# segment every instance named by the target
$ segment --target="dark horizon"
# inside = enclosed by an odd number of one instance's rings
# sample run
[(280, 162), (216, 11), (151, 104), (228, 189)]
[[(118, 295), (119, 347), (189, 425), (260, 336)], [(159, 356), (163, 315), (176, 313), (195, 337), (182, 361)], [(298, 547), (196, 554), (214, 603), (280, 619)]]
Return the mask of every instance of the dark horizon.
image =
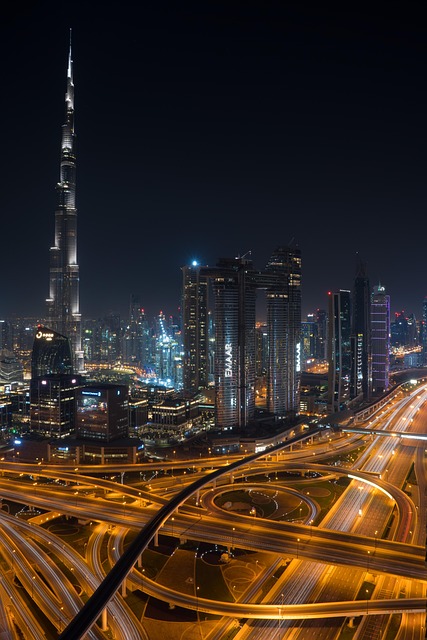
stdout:
[(35, 7), (8, 8), (0, 29), (4, 68), (4, 116), (2, 208), (8, 231), (2, 242), (0, 316), (44, 316), (49, 274), (49, 248), (52, 244), (64, 106), (69, 31), (72, 27), (77, 147), (78, 262), (80, 267), (80, 307), (83, 317), (99, 317), (112, 312), (127, 317), (131, 293), (139, 296), (149, 316), (176, 314), (181, 299), (181, 267), (194, 259), (212, 266), (221, 258), (251, 253), (255, 267), (262, 269), (276, 246), (296, 242), (302, 251), (302, 315), (327, 306), (327, 290), (352, 289), (359, 257), (366, 263), (371, 287), (381, 282), (390, 296), (392, 313), (403, 310), (419, 319), (427, 290), (423, 266), (426, 197), (424, 188), (426, 132), (425, 44), (421, 20), (414, 9), (332, 11), (290, 4), (186, 3), (181, 7), (167, 1), (148, 8), (122, 4), (120, 11), (96, 4), (67, 13), (54, 3), (44, 2)]

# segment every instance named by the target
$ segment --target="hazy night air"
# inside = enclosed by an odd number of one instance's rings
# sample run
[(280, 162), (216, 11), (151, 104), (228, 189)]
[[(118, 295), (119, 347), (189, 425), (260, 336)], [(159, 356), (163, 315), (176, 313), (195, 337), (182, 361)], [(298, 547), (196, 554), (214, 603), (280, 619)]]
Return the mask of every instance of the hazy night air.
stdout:
[(255, 267), (263, 268), (275, 244), (287, 245), (294, 237), (303, 254), (302, 315), (327, 306), (327, 291), (352, 286), (359, 255), (366, 264), (372, 285), (382, 283), (390, 295), (392, 312), (403, 310), (419, 318), (427, 289), (420, 257), (424, 253), (425, 211), (424, 172), (426, 89), (423, 81), (427, 53), (417, 9), (329, 10), (295, 4), (191, 3), (137, 7), (126, 3), (118, 9), (96, 3), (66, 11), (55, 3), (43, 2), (35, 7), (8, 8), (2, 20), (0, 44), (4, 65), (2, 208), (9, 230), (0, 255), (2, 274), (0, 316), (43, 314), (53, 213), (56, 203), (57, 165), (69, 28), (73, 33), (78, 171), (77, 195), (80, 281), (80, 311), (85, 318), (112, 312), (128, 315), (130, 294), (138, 294), (149, 316), (175, 313), (180, 301), (181, 267), (194, 259), (213, 267), (221, 257), (243, 255), (250, 249)]

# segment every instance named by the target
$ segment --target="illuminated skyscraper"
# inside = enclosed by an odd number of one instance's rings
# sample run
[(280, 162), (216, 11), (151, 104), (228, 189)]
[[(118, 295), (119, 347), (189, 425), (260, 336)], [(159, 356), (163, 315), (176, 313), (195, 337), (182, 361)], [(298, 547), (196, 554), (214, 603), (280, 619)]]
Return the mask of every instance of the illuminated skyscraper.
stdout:
[(132, 294), (130, 300), (130, 314), (129, 323), (124, 332), (123, 349), (123, 354), (125, 362), (136, 365), (141, 368), (151, 367), (150, 352), (150, 332), (144, 309), (142, 306), (138, 297)]
[(75, 432), (75, 393), (83, 381), (82, 376), (71, 374), (49, 374), (31, 380), (30, 391), (30, 420), (31, 430), (50, 437), (66, 437)]
[(194, 261), (192, 264), (181, 268), (183, 273), (182, 308), (184, 390), (189, 393), (194, 393), (202, 388), (206, 388), (208, 384), (208, 283), (207, 277), (201, 274), (201, 267)]
[(423, 298), (422, 311), (421, 334), (422, 348), (422, 362), (425, 367), (427, 364), (427, 296)]
[(49, 295), (47, 302), (48, 325), (54, 331), (66, 336), (71, 340), (74, 368), (76, 372), (84, 372), (84, 361), (81, 340), (81, 315), (79, 309), (79, 267), (77, 261), (77, 221), (76, 198), (76, 167), (74, 117), (74, 96), (73, 69), (71, 53), (71, 31), (67, 73), (67, 88), (65, 96), (65, 121), (62, 127), (61, 160), (59, 181), (56, 188), (58, 196), (57, 208), (55, 214), (55, 229), (54, 244), (50, 249), (50, 262)]
[(127, 385), (105, 384), (96, 385), (92, 384), (79, 388), (76, 392), (76, 433), (78, 438), (109, 442), (128, 436), (129, 419), (128, 398), (129, 393)]
[(75, 408), (75, 391), (82, 382), (82, 376), (73, 374), (72, 356), (69, 338), (39, 324), (34, 337), (31, 360), (30, 409), (30, 421), (32, 430), (52, 437), (62, 437), (67, 436), (74, 432)]
[(330, 412), (337, 412), (345, 408), (350, 396), (350, 380), (352, 364), (351, 341), (351, 295), (349, 290), (340, 290), (334, 293), (329, 293), (328, 357), (329, 364), (328, 381), (328, 403)]
[(350, 385), (350, 397), (355, 398), (362, 394), (364, 399), (369, 400), (371, 393), (371, 347), (370, 324), (370, 313), (371, 291), (365, 263), (359, 260), (354, 284), (352, 302), (352, 371)]
[(202, 267), (202, 274), (211, 277), (215, 300), (215, 401), (217, 426), (224, 429), (235, 426), (243, 427), (253, 420), (255, 412), (255, 362), (256, 358), (255, 341), (256, 280), (251, 261), (241, 257), (220, 260), (215, 268)]
[(257, 323), (256, 328), (256, 373), (257, 377), (265, 376), (267, 371), (268, 365), (268, 336), (267, 325), (264, 323)]
[(316, 357), (322, 360), (327, 360), (327, 338), (328, 314), (326, 310), (318, 309), (316, 311), (316, 321), (318, 329), (318, 346), (317, 353)]
[(267, 377), (267, 408), (278, 417), (283, 417), (292, 413), (297, 414), (299, 410), (299, 402), (301, 359), (301, 251), (296, 247), (282, 246), (276, 248), (270, 258), (265, 270), (267, 278), (273, 281), (267, 283), (267, 317), (269, 348), (269, 363)]
[(302, 321), (301, 324), (301, 339), (302, 361), (302, 366), (305, 371), (307, 364), (311, 359), (315, 358), (316, 354), (317, 342), (317, 323), (313, 321)]
[(389, 385), (389, 365), (390, 343), (390, 296), (385, 294), (385, 288), (379, 284), (378, 286), (374, 287), (371, 299), (371, 339), (372, 361), (372, 390), (374, 394), (378, 394), (387, 390)]
[(50, 375), (61, 375), (66, 374), (71, 375), (73, 371), (72, 356), (69, 338), (41, 325), (39, 325), (34, 338), (31, 361), (31, 379), (33, 380), (39, 377)]
[(167, 325), (166, 319), (162, 311), (159, 312), (156, 323), (155, 358), (155, 368), (157, 379), (167, 386), (172, 386), (176, 389), (182, 389), (183, 385), (182, 372), (182, 350), (179, 332), (175, 332), (173, 328)]

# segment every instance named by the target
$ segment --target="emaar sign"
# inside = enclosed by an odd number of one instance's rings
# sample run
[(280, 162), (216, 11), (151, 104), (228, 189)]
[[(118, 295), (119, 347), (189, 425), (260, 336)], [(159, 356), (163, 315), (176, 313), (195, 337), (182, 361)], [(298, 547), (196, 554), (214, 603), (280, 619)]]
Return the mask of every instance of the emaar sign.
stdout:
[(225, 371), (224, 373), (225, 377), (232, 377), (232, 347), (231, 343), (225, 343)]

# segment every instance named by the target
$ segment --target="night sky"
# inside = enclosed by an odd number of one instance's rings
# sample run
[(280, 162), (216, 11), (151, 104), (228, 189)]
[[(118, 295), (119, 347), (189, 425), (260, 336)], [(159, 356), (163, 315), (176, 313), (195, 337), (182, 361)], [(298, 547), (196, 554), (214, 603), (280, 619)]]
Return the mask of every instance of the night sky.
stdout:
[(422, 4), (378, 3), (364, 12), (352, 3), (342, 3), (340, 10), (324, 8), (323, 3), (283, 2), (156, 2), (146, 3), (24, 3), (1, 10), (0, 43), (2, 62), (2, 170), (1, 174), (0, 317), (43, 315), (48, 292), (49, 248), (52, 244), (65, 94), (69, 31), (72, 27), (77, 145), (78, 260), (80, 267), (80, 298), (82, 317), (98, 317), (112, 312), (127, 316), (131, 292), (139, 296), (148, 315), (176, 313), (181, 298), (181, 266), (194, 259), (212, 266), (221, 258), (251, 253), (255, 268), (263, 269), (275, 246), (295, 242), (302, 250), (303, 314), (327, 306), (327, 290), (352, 289), (358, 257), (366, 263), (372, 287), (380, 281), (390, 295), (392, 311), (404, 310), (420, 319), (422, 301), (426, 293), (426, 115), (427, 111), (425, 23)]

